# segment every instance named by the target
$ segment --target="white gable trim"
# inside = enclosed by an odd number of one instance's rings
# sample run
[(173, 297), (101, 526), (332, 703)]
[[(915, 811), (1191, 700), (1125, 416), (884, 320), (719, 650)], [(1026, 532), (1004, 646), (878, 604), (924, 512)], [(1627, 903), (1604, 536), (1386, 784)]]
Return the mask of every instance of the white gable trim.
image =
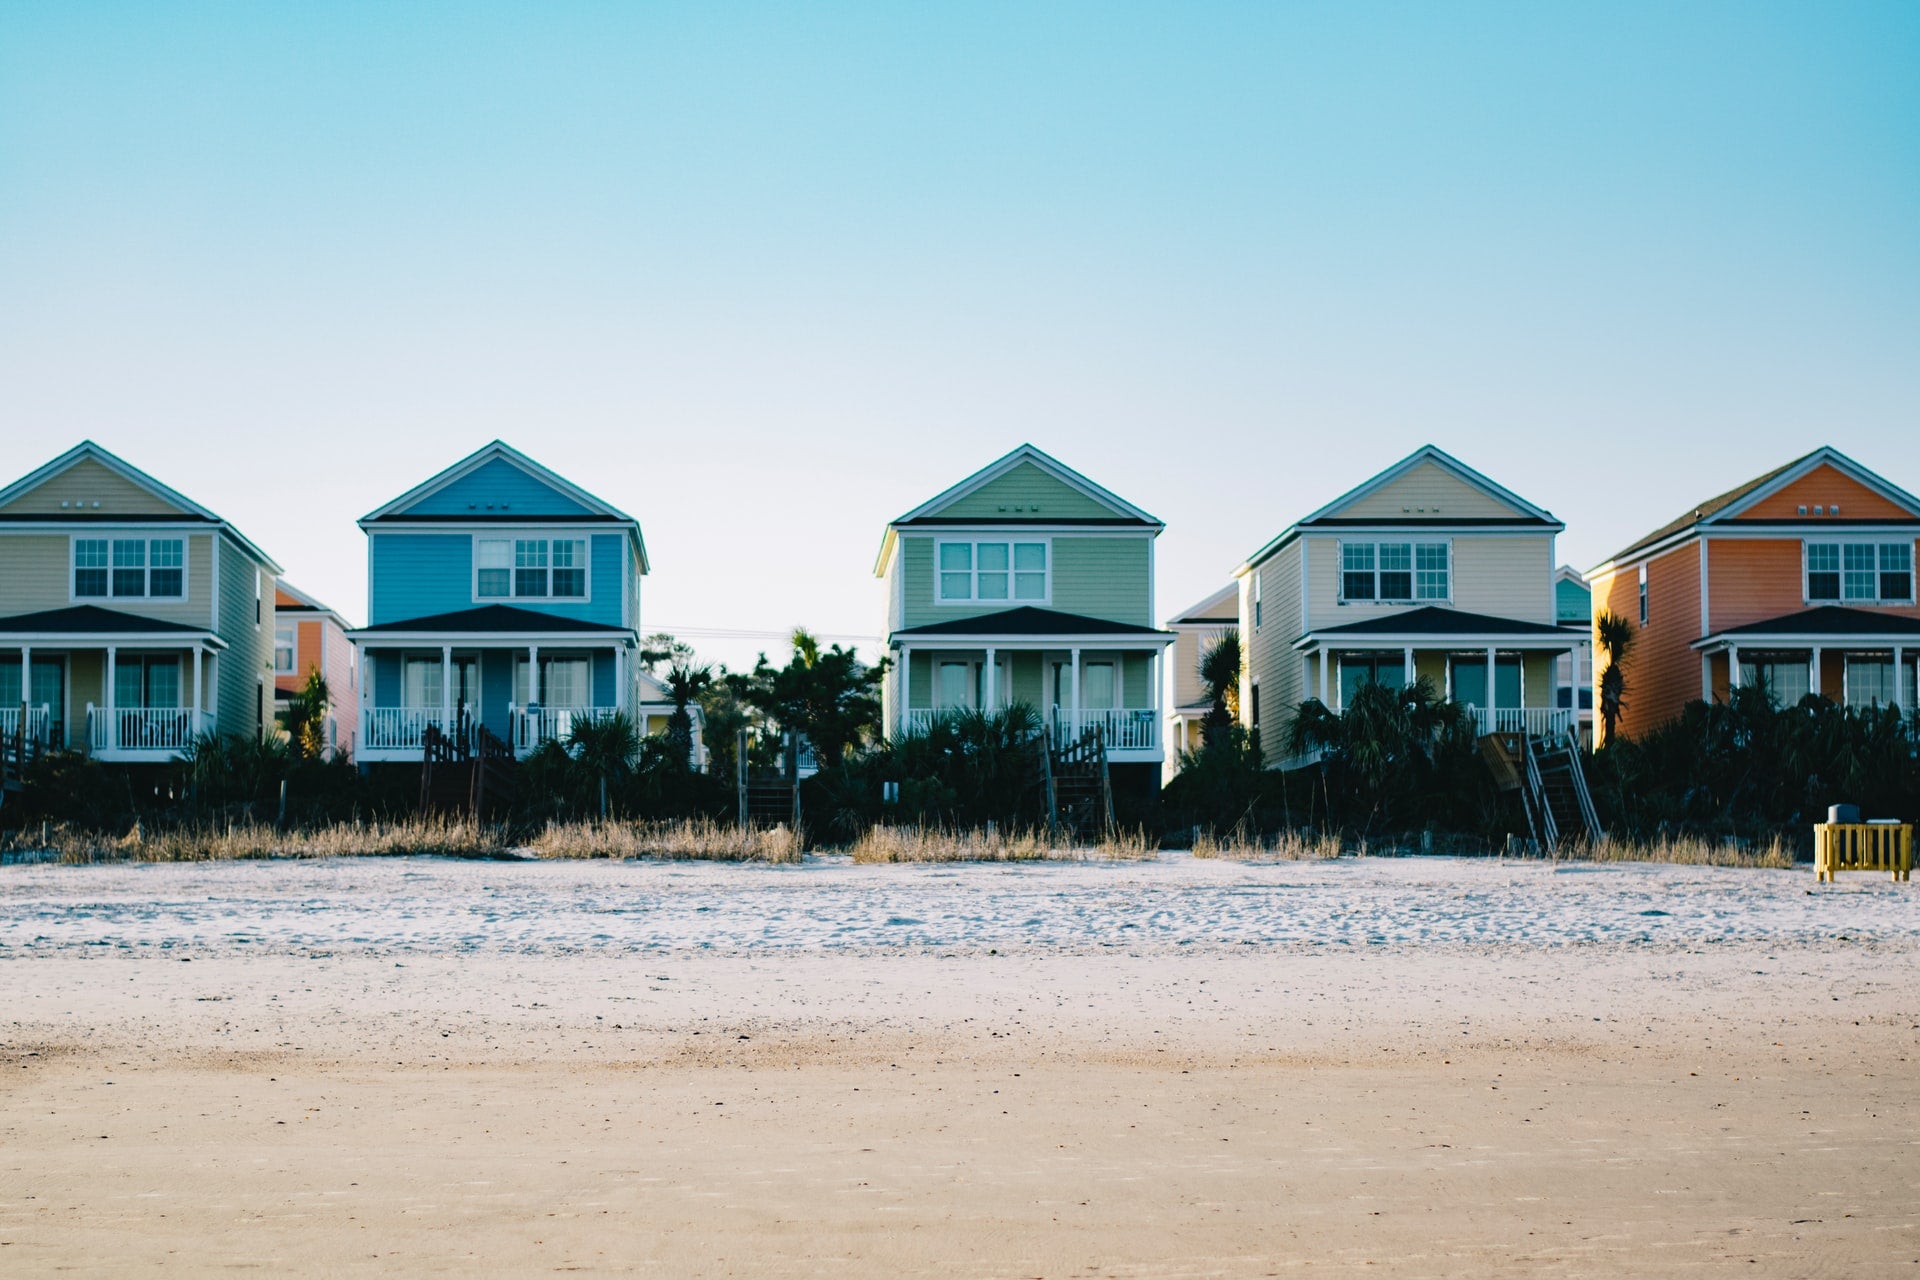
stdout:
[(1913, 516), (1920, 516), (1920, 500), (1857, 463), (1830, 446), (1823, 446), (1767, 484), (1696, 524), (1719, 524), (1733, 519), (1823, 466), (1829, 466), (1907, 510)]
[(1552, 523), (1558, 523), (1552, 513), (1527, 501), (1430, 443), (1296, 523), (1302, 526), (1332, 516), (1341, 508), (1375, 492), (1420, 465), (1431, 462), (1469, 485), (1514, 508), (1521, 514)]
[(362, 523), (381, 519), (396, 514), (495, 460), (503, 460), (541, 483), (545, 484), (598, 514), (614, 519), (632, 522), (632, 517), (591, 494), (499, 440), (495, 440), (362, 518)]
[(1164, 527), (1159, 520), (1029, 444), (1023, 444), (1011, 452), (895, 520), (894, 525), (930, 516), (1025, 463), (1031, 463), (1076, 491), (1125, 517), (1140, 520), (1159, 528)]
[(1234, 604), (1234, 617), (1230, 620), (1237, 625), (1239, 588), (1237, 581), (1230, 583), (1206, 598), (1178, 612), (1163, 625), (1170, 628), (1177, 626), (1199, 627), (1222, 624), (1229, 619), (1209, 619), (1205, 622), (1183, 623), (1178, 620), (1193, 617), (1205, 617), (1210, 610), (1231, 600)]
[(215, 523), (222, 523), (220, 517), (91, 441), (83, 442), (0, 491), (0, 505), (5, 505), (84, 460), (91, 459), (138, 487), (183, 511)]

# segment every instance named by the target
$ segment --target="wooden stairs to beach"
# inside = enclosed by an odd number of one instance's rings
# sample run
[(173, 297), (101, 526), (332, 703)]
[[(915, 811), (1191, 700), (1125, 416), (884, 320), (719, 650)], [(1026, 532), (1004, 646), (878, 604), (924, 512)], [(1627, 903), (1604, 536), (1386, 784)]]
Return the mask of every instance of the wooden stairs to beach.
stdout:
[(1597, 845), (1604, 838), (1582, 765), (1580, 748), (1572, 731), (1557, 737), (1501, 732), (1481, 738), (1481, 753), (1501, 791), (1518, 791), (1533, 844), (1555, 855), (1578, 839)]
[(1064, 831), (1081, 840), (1108, 836), (1114, 828), (1111, 781), (1103, 735), (1099, 725), (1089, 727), (1078, 739), (1056, 748), (1049, 741), (1045, 755), (1049, 829), (1056, 835)]
[(518, 789), (518, 765), (509, 743), (463, 714), (454, 734), (444, 734), (435, 726), (429, 726), (424, 737), (419, 799), (420, 815), (461, 814), (478, 822), (512, 804)]

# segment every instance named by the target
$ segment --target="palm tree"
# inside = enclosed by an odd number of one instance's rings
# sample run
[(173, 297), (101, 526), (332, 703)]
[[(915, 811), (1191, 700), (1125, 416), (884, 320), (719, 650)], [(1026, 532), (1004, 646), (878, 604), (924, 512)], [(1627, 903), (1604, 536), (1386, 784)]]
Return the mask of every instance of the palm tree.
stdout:
[(608, 810), (609, 783), (623, 781), (631, 775), (639, 750), (639, 737), (633, 721), (625, 712), (616, 711), (603, 716), (575, 718), (570, 731), (567, 746), (581, 772), (598, 784), (600, 817), (606, 818)]
[(331, 700), (330, 690), (317, 666), (311, 672), (300, 692), (290, 701), (284, 713), (286, 730), (292, 751), (299, 759), (319, 759), (325, 746), (324, 727)]
[(1196, 672), (1210, 707), (1204, 722), (1204, 735), (1209, 743), (1222, 731), (1237, 723), (1239, 718), (1239, 686), (1242, 664), (1241, 642), (1237, 628), (1228, 628), (1206, 648), (1198, 662)]
[(664, 682), (675, 709), (668, 719), (667, 737), (673, 748), (673, 758), (677, 764), (685, 764), (690, 761), (692, 753), (692, 722), (689, 710), (690, 704), (715, 682), (710, 666), (678, 661), (669, 668)]
[(1605, 663), (1600, 680), (1600, 708), (1607, 743), (1614, 742), (1619, 717), (1627, 706), (1625, 668), (1636, 637), (1635, 627), (1627, 618), (1604, 610), (1595, 622), (1596, 642)]

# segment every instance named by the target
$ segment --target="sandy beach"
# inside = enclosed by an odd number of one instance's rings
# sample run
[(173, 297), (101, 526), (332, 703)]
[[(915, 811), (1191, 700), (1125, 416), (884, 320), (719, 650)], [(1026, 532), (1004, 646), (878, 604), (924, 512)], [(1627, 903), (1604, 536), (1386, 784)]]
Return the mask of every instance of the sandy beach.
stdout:
[(1861, 877), (1815, 891), (1810, 872), (1379, 859), (1247, 867), (1171, 858), (1141, 864), (907, 867), (463, 863), (441, 860), (0, 868), (0, 977), (7, 989), (0, 1091), (0, 1269), (9, 1274), (525, 1274), (558, 1271), (676, 1276), (1911, 1275), (1920, 1272), (1919, 912), (1909, 890)]

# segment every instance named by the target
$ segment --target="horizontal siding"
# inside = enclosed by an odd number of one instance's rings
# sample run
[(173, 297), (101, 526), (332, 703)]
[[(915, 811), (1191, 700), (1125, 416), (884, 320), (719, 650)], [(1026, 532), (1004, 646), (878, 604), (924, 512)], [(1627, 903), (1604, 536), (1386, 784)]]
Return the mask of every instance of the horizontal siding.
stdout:
[[(223, 735), (253, 736), (260, 727), (256, 712), (263, 709), (266, 720), (271, 723), (272, 649), (275, 627), (276, 580), (231, 539), (223, 541), (219, 556), (221, 587), (217, 632), (229, 647), (218, 662), (218, 732)], [(256, 580), (261, 586), (260, 606), (256, 615)]]
[(1462, 518), (1513, 518), (1527, 513), (1496, 498), (1433, 462), (1424, 462), (1379, 489), (1325, 514), (1342, 518), (1399, 518), (1407, 516), (1434, 515)]
[(1243, 720), (1251, 727), (1255, 710), (1254, 687), (1259, 687), (1258, 707), (1264, 756), (1271, 765), (1284, 757), (1284, 739), (1287, 726), (1299, 704), (1307, 697), (1299, 655), (1290, 647), (1302, 632), (1300, 577), (1303, 545), (1298, 540), (1276, 553), (1259, 567), (1263, 602), (1261, 626), (1253, 626), (1252, 573), (1242, 579), (1241, 633), (1245, 658), (1241, 706)]
[[(213, 533), (184, 531), (187, 563), (187, 595), (184, 601), (160, 602), (145, 598), (111, 597), (74, 601), (71, 597), (71, 538), (66, 534), (0, 534), (0, 617), (64, 608), (83, 603), (150, 618), (206, 628), (209, 617)], [(108, 538), (134, 535), (108, 528), (97, 531), (97, 536)]]
[[(1624, 673), (1627, 690), (1619, 732), (1628, 737), (1638, 737), (1678, 715), (1687, 703), (1702, 697), (1701, 657), (1689, 646), (1700, 637), (1699, 552), (1692, 543), (1648, 562), (1649, 622), (1638, 628), (1638, 569), (1628, 568), (1594, 584), (1595, 616), (1607, 610), (1636, 623), (1638, 633)], [(1596, 711), (1598, 704), (1599, 657), (1596, 649)], [(1605, 730), (1596, 720), (1596, 733), (1603, 739)]]
[(944, 518), (976, 518), (991, 520), (1015, 514), (1030, 517), (1069, 519), (1113, 518), (1123, 514), (1064, 483), (1031, 463), (1024, 463), (973, 492), (939, 509), (937, 514)]
[(72, 514), (77, 508), (93, 515), (163, 516), (183, 514), (182, 509), (128, 480), (91, 458), (85, 458), (20, 495), (0, 508), (10, 514)]
[(563, 494), (504, 459), (497, 458), (404, 509), (402, 515), (502, 515), (538, 519), (545, 516), (595, 514), (579, 502)]
[(629, 560), (623, 534), (590, 535), (590, 600), (584, 603), (518, 598), (481, 602), (474, 600), (472, 572), (473, 540), (470, 534), (376, 532), (371, 536), (370, 626), (474, 608), (483, 603), (499, 603), (567, 618), (621, 625), (623, 595), (630, 589), (624, 574)]
[[(1838, 503), (1844, 519), (1910, 519), (1917, 515), (1832, 467), (1823, 465), (1744, 512), (1735, 520), (1799, 519), (1799, 505), (1831, 507)], [(1807, 516), (1810, 523), (1817, 523), (1820, 517)]]
[[(1452, 533), (1452, 608), (1510, 619), (1552, 624), (1557, 620), (1552, 588), (1554, 538), (1548, 534), (1515, 536)], [(1332, 627), (1413, 610), (1424, 604), (1339, 603), (1341, 539), (1328, 535), (1312, 535), (1301, 540), (1308, 547), (1311, 628)], [(1408, 541), (1441, 541), (1446, 536), (1436, 532), (1423, 538), (1411, 536)], [(1356, 536), (1355, 541), (1382, 541), (1378, 538)]]
[[(1044, 608), (1141, 626), (1151, 626), (1151, 537), (1052, 537), (1052, 599)], [(905, 578), (904, 625), (910, 627), (989, 614), (1020, 606), (1021, 602), (942, 604), (935, 603), (934, 537), (930, 535), (901, 536), (898, 560)]]
[[(1772, 539), (1708, 539), (1709, 589), (1709, 626), (1715, 631), (1796, 613), (1808, 607), (1804, 599), (1802, 538)], [(1915, 605), (1877, 606), (1843, 601), (1848, 607), (1865, 608), (1898, 616), (1920, 617)]]

